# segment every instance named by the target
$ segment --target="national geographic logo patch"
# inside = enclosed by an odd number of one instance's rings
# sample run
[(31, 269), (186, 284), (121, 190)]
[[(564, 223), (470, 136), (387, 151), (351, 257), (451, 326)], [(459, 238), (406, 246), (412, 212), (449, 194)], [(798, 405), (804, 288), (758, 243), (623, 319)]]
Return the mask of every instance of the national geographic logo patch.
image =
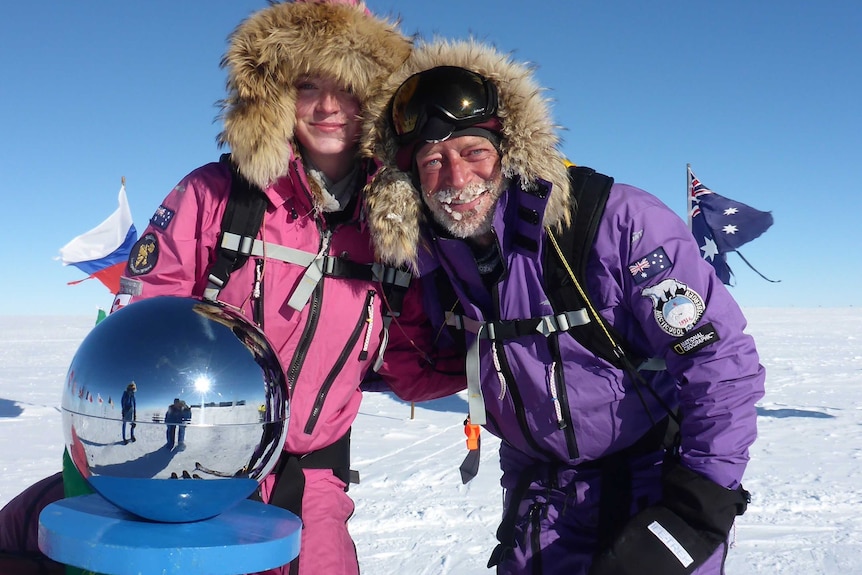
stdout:
[(133, 247), (131, 251), (128, 263), (128, 267), (130, 274), (134, 276), (146, 274), (154, 268), (157, 262), (159, 253), (157, 238), (154, 234), (148, 233), (139, 239)]
[(704, 347), (720, 340), (718, 333), (710, 322), (691, 332), (684, 337), (676, 340), (672, 346), (673, 351), (680, 356), (696, 352)]

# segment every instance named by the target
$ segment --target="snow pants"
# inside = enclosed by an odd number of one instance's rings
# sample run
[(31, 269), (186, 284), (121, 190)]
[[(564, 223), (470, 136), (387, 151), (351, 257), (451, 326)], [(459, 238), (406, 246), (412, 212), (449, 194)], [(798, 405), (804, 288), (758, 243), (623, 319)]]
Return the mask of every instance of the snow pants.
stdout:
[[(359, 571), (356, 549), (347, 527), (347, 523), (354, 510), (354, 503), (345, 490), (347, 485), (328, 469), (302, 469), (305, 479), (305, 487), (302, 498), (302, 528), (300, 553), (298, 559), (298, 572), (287, 565), (266, 571), (258, 575), (358, 575)], [(261, 494), (264, 501), (268, 502), (275, 480), (274, 475), (270, 475), (261, 485)]]
[[(602, 501), (602, 486), (608, 486), (607, 477), (603, 483), (601, 470), (568, 468), (545, 464), (536, 464), (525, 468), (519, 464), (507, 465), (505, 449), (501, 451), (502, 483), (505, 491), (504, 509), (516, 506), (513, 546), (500, 553), (497, 568), (497, 575), (587, 575), (594, 556), (606, 542), (600, 541), (600, 534), (607, 528), (600, 524), (607, 516), (607, 499)], [(631, 475), (628, 517), (659, 501), (662, 493), (661, 483), (663, 451), (633, 458), (629, 463)], [(727, 548), (726, 542), (702, 565), (694, 571), (693, 575), (722, 575)], [(518, 483), (524, 473), (529, 475), (526, 491)], [(517, 502), (512, 500), (519, 492), (523, 494)]]
[[(186, 426), (181, 424), (171, 423), (167, 424), (166, 433), (166, 443), (168, 447), (173, 447), (177, 443), (181, 446), (185, 443), (185, 436)], [(178, 441), (176, 440), (178, 435)]]
[(136, 424), (131, 418), (127, 419), (124, 417), (122, 425), (122, 437), (123, 441), (127, 441), (127, 424), (128, 424), (130, 432), (128, 439), (134, 441), (135, 441), (135, 432)]

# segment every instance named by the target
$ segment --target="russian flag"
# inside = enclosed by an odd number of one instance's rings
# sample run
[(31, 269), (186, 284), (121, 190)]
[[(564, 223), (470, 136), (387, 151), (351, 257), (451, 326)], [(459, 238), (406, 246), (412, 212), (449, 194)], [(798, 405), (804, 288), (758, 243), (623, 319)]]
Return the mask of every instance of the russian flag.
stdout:
[[(134, 226), (123, 183), (119, 191), (118, 208), (109, 217), (96, 227), (76, 237), (60, 249), (60, 259), (64, 265), (73, 265), (88, 275), (88, 279), (95, 278), (102, 282), (114, 295), (119, 291), (120, 278), (124, 271), (132, 247), (137, 240), (137, 232)], [(71, 285), (86, 280), (67, 282)]]

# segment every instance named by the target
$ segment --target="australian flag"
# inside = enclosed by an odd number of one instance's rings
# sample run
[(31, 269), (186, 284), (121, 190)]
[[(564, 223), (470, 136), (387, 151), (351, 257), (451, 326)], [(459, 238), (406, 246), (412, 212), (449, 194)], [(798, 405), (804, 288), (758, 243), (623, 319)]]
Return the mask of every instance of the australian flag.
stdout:
[(739, 202), (724, 197), (705, 187), (688, 167), (688, 174), (692, 232), (701, 250), (702, 257), (713, 265), (719, 279), (726, 285), (731, 285), (732, 272), (727, 262), (726, 253), (737, 252), (746, 264), (753, 268), (737, 250), (741, 246), (759, 237), (773, 224), (772, 213), (758, 210)]

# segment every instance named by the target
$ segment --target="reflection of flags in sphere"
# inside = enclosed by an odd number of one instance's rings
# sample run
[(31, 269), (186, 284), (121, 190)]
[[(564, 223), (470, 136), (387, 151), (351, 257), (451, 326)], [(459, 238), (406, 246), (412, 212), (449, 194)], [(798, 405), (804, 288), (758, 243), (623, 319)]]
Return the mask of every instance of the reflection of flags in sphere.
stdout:
[[(272, 470), (284, 445), (288, 420), (286, 380), (275, 351), (252, 323), (235, 311), (196, 298), (158, 297), (136, 301), (97, 324), (82, 342), (73, 359), (69, 371), (77, 385), (67, 385), (61, 403), (68, 450), (86, 448), (86, 455), (73, 461), (98, 493), (120, 508), (147, 519), (165, 522), (185, 522), (211, 518), (250, 495)], [(179, 423), (184, 429), (185, 451), (166, 444), (165, 425), (149, 417), (150, 411), (171, 404), (175, 398), (189, 397), (206, 395), (200, 406), (200, 422), (188, 418)], [(134, 442), (123, 443), (119, 434), (123, 419), (118, 410), (105, 410), (102, 399), (132, 379), (137, 385), (137, 428)], [(262, 422), (258, 408), (263, 403), (270, 408)]]

